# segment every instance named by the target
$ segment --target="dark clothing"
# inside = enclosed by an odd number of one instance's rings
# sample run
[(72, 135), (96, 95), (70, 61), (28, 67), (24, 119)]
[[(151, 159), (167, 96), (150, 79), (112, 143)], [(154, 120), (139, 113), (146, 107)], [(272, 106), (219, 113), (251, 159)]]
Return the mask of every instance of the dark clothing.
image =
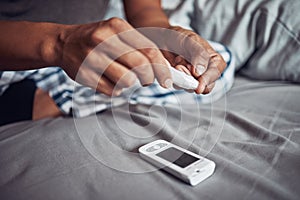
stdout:
[(36, 90), (36, 86), (34, 81), (29, 79), (25, 79), (21, 81), (16, 83), (11, 84), (9, 88), (0, 96), (0, 126), (3, 125), (10, 123), (15, 122), (26, 120), (31, 120), (32, 118), (33, 105), (35, 92)]
[(21, 20), (30, 21), (47, 22), (51, 22), (65, 24), (80, 24), (94, 22), (101, 20), (104, 16), (107, 9), (108, 4), (109, 0), (0, 0), (0, 20)]
[[(81, 24), (94, 22), (102, 20), (108, 7), (108, 0), (0, 0), (0, 20), (17, 20), (39, 22), (50, 22), (64, 24)], [(32, 119), (32, 112), (35, 92), (36, 90), (36, 86), (34, 81), (29, 79), (24, 80), (13, 84), (0, 96), (0, 126), (10, 123), (19, 121)]]

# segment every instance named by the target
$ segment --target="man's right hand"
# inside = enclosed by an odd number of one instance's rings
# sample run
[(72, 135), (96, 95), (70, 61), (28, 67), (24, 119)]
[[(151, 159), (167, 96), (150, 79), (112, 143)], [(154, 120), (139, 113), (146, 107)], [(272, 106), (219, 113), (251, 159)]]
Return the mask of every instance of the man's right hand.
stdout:
[[(138, 77), (142, 85), (151, 85), (156, 77), (161, 86), (168, 88), (172, 85), (171, 75), (165, 62), (163, 55), (155, 44), (137, 31), (129, 24), (124, 20), (117, 18), (112, 18), (108, 20), (90, 24), (82, 25), (66, 25), (59, 37), (59, 42), (62, 46), (58, 52), (60, 56), (59, 63), (60, 65), (72, 79), (82, 84), (93, 88), (100, 92), (110, 96), (115, 96), (120, 94), (123, 88), (133, 85)], [(149, 48), (139, 49), (141, 45)]]

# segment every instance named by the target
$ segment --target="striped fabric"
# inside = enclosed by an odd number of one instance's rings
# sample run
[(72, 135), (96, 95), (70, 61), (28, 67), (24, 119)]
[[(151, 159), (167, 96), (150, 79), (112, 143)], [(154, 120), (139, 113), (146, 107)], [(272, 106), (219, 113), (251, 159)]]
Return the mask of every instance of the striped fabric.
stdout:
[(45, 91), (48, 91), (49, 95), (53, 98), (57, 105), (64, 114), (76, 117), (82, 117), (106, 110), (108, 108), (122, 105), (126, 103), (137, 104), (164, 105), (176, 105), (202, 103), (209, 103), (222, 97), (232, 86), (234, 79), (234, 71), (235, 67), (234, 60), (230, 51), (224, 46), (218, 43), (210, 42), (214, 49), (219, 52), (227, 63), (227, 67), (221, 76), (216, 82), (215, 87), (211, 93), (207, 95), (197, 95), (193, 93), (189, 93), (183, 90), (169, 89), (165, 89), (159, 86), (157, 82), (147, 87), (142, 87), (138, 84), (124, 90), (123, 94), (118, 97), (109, 97), (103, 94), (98, 93), (91, 89), (75, 82), (69, 78), (61, 68), (57, 67), (52, 67), (35, 70), (12, 72), (14, 71), (0, 71), (0, 95), (8, 88), (11, 83), (17, 82), (26, 78), (35, 80), (37, 86)]

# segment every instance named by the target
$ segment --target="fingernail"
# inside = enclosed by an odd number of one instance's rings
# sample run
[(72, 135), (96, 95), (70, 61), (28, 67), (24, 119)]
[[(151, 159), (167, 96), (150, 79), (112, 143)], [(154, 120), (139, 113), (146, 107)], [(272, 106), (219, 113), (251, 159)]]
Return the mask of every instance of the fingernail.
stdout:
[(173, 82), (171, 79), (167, 79), (164, 83), (165, 87), (169, 89), (172, 88)]
[(206, 87), (207, 86), (203, 84), (201, 85), (200, 86), (200, 93), (203, 93)]
[(122, 92), (122, 90), (114, 90), (113, 92), (113, 96), (120, 96)]
[(206, 68), (202, 65), (198, 65), (200, 64), (196, 65), (196, 72), (199, 76), (203, 74), (206, 70)]
[(146, 83), (142, 84), (143, 87), (147, 87), (151, 85), (153, 83)]

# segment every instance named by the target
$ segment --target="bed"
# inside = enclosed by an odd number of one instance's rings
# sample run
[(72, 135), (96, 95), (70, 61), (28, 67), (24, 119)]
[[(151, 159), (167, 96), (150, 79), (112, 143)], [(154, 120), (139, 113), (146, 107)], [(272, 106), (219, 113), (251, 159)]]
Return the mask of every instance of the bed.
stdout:
[[(131, 200), (140, 199), (146, 200), (159, 199), (189, 199), (193, 200), (208, 199), (300, 199), (300, 167), (300, 85), (294, 82), (300, 78), (292, 75), (295, 80), (278, 81), (271, 80), (253, 66), (262, 66), (257, 62), (249, 62), (237, 73), (232, 89), (219, 100), (206, 104), (189, 104), (178, 106), (165, 106), (138, 104), (127, 104), (84, 118), (63, 117), (36, 121), (25, 121), (0, 127), (0, 199), (6, 200), (25, 199), (37, 200), (76, 199), (113, 199)], [(161, 170), (156, 170), (152, 165), (140, 158), (137, 148), (156, 139), (164, 139), (213, 160), (216, 164), (215, 174), (195, 187), (190, 186)], [(298, 70), (299, 66), (293, 59), (288, 64)], [(189, 10), (193, 4), (184, 4), (182, 8)], [(260, 75), (253, 79), (247, 78), (256, 73)], [(253, 60), (260, 60), (255, 54)], [(223, 39), (216, 36), (210, 39)], [(181, 25), (186, 22), (176, 21)], [(237, 55), (238, 61), (243, 59)], [(216, 1), (202, 1), (207, 3)], [(204, 31), (203, 35), (210, 35)], [(183, 12), (180, 8), (177, 13)]]
[[(186, 106), (181, 108), (139, 105), (127, 105), (107, 111), (97, 115), (78, 119), (68, 118), (48, 119), (35, 122), (27, 121), (0, 127), (0, 199), (137, 199), (298, 199), (300, 195), (299, 187), (300, 173), (300, 129), (299, 125), (300, 117), (300, 109), (299, 105), (300, 89), (298, 85), (280, 82), (254, 81), (238, 76), (232, 89), (226, 96), (214, 103), (203, 105), (198, 110), (191, 106)], [(188, 146), (191, 151), (205, 155), (216, 163), (216, 171), (211, 177), (195, 187), (191, 187), (170, 175), (160, 170), (151, 170), (151, 165), (140, 158), (137, 153), (137, 147), (156, 139), (164, 139), (184, 147)], [(167, 116), (165, 123), (161, 123), (162, 116)]]

